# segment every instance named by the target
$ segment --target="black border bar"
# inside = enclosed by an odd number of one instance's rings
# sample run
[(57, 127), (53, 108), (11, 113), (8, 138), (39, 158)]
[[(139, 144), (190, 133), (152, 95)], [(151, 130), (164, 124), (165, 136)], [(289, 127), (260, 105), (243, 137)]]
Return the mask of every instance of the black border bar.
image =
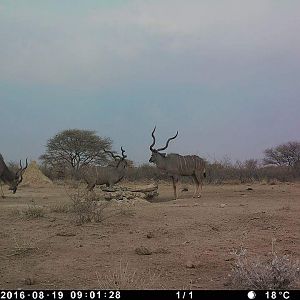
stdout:
[(207, 300), (214, 299), (239, 300), (247, 299), (260, 300), (292, 300), (300, 299), (300, 290), (277, 290), (279, 291), (265, 290), (252, 291), (242, 290), (87, 290), (83, 289), (73, 290), (35, 290), (0, 290), (0, 300), (65, 300), (69, 299), (74, 300), (112, 300), (110, 299), (117, 300), (137, 299), (146, 300), (160, 299), (167, 300), (191, 300), (200, 299)]

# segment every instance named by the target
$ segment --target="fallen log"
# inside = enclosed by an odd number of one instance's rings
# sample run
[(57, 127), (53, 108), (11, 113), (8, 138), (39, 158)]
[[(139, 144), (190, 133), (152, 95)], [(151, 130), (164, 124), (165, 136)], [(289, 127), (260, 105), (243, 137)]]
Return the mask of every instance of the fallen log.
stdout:
[(149, 184), (149, 185), (138, 187), (129, 187), (128, 190), (132, 192), (140, 192), (145, 193), (150, 192), (154, 192), (158, 190), (158, 185), (154, 184)]

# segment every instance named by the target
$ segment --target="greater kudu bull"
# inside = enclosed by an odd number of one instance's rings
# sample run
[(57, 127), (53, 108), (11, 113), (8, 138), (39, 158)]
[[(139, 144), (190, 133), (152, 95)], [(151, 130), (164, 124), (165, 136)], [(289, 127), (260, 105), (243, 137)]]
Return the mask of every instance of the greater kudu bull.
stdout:
[(94, 189), (95, 185), (104, 185), (110, 187), (122, 180), (125, 174), (125, 170), (127, 166), (125, 151), (121, 146), (122, 157), (114, 154), (110, 151), (103, 151), (110, 154), (115, 160), (114, 165), (110, 165), (105, 167), (100, 166), (96, 166), (89, 170), (84, 174), (84, 179), (88, 184), (87, 188), (90, 192)]
[(174, 198), (177, 199), (176, 185), (178, 181), (180, 176), (191, 176), (195, 183), (195, 191), (192, 197), (196, 197), (196, 194), (200, 199), (203, 184), (203, 180), (206, 176), (205, 169), (205, 160), (195, 155), (187, 155), (183, 156), (178, 154), (171, 153), (171, 154), (162, 153), (158, 152), (167, 149), (169, 142), (177, 137), (179, 131), (177, 131), (176, 135), (168, 139), (166, 143), (165, 147), (157, 149), (152, 148), (155, 144), (155, 138), (154, 133), (156, 129), (155, 126), (152, 132), (153, 143), (149, 146), (152, 153), (149, 162), (156, 164), (157, 168), (164, 171), (171, 176), (173, 183), (174, 194)]
[[(14, 194), (15, 193), (19, 184), (21, 183), (23, 178), (22, 176), (24, 172), (28, 165), (27, 158), (26, 159), (26, 164), (24, 168), (22, 167), (22, 163), (20, 159), (20, 167), (17, 171), (16, 173), (15, 173), (8, 169), (7, 165), (5, 163), (2, 155), (0, 153), (0, 180), (5, 184), (9, 185), (9, 190), (12, 190)], [(2, 184), (1, 186), (2, 198), (4, 198), (4, 194), (2, 188)]]

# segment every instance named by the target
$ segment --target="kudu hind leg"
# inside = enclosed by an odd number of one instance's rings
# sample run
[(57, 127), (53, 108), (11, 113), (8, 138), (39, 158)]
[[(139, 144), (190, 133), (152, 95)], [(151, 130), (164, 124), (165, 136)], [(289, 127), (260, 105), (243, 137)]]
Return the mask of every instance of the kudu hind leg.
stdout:
[(203, 174), (202, 174), (199, 172), (195, 172), (195, 176), (197, 180), (198, 183), (197, 188), (197, 193), (196, 193), (198, 198), (200, 198), (202, 193), (203, 179)]
[(194, 184), (195, 188), (194, 191), (193, 198), (195, 198), (198, 192), (199, 188), (199, 182), (197, 177), (196, 176), (196, 175), (191, 176), (193, 177), (193, 179), (195, 186)]
[(94, 183), (89, 183), (87, 187), (87, 189), (90, 193), (91, 192), (94, 190), (96, 184)]
[(174, 198), (176, 201), (177, 197), (177, 190), (176, 190), (178, 179), (173, 177), (172, 178), (173, 188), (174, 194)]

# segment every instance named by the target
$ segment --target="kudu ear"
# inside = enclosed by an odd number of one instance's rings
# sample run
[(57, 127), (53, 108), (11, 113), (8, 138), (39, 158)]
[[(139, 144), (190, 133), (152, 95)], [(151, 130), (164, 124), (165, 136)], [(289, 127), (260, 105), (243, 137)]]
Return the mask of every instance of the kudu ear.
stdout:
[(160, 153), (158, 152), (161, 156), (166, 157), (166, 153)]

